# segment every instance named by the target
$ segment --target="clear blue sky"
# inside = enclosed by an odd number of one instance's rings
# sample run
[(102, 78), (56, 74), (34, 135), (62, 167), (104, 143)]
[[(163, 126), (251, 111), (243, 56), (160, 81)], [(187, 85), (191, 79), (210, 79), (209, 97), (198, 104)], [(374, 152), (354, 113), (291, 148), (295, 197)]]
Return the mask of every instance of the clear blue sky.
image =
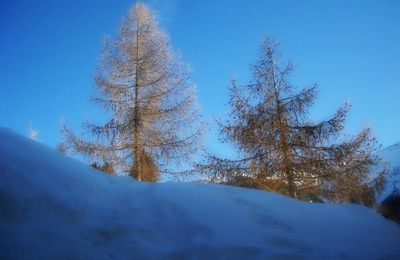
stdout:
[[(293, 82), (300, 87), (314, 83), (320, 84), (318, 99), (311, 112), (312, 118), (321, 119), (330, 115), (344, 102), (349, 101), (353, 107), (348, 120), (346, 133), (353, 134), (365, 126), (371, 126), (383, 147), (400, 141), (400, 0), (360, 1), (337, 0), (333, 1), (309, 0), (300, 1), (278, 0), (240, 1), (230, 0), (208, 1), (164, 0), (144, 1), (158, 13), (161, 26), (169, 32), (173, 45), (182, 53), (184, 61), (190, 63), (193, 69), (192, 78), (198, 88), (198, 93), (203, 112), (207, 118), (224, 118), (227, 112), (226, 106), (229, 81), (234, 75), (242, 84), (249, 80), (249, 64), (256, 59), (258, 45), (267, 34), (280, 42), (283, 55), (298, 64), (293, 78)], [(44, 143), (54, 147), (61, 139), (58, 122), (61, 117), (65, 118), (67, 124), (79, 132), (81, 123), (87, 119), (101, 120), (103, 111), (89, 103), (89, 97), (94, 93), (93, 76), (102, 45), (102, 36), (114, 34), (122, 17), (134, 2), (123, 0), (116, 1), (98, 0), (94, 1), (50, 0), (30, 1), (6, 0), (0, 2), (0, 126), (8, 127), (22, 134), (26, 133), (30, 121), (40, 132), (39, 137)], [(227, 151), (225, 147), (218, 144), (216, 130), (212, 127), (206, 144), (211, 150), (219, 153)]]

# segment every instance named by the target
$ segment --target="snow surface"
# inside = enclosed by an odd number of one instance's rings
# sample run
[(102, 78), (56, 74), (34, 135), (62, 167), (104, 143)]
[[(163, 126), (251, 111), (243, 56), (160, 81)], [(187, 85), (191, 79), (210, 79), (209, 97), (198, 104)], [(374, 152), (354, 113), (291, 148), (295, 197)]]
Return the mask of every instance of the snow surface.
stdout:
[(0, 128), (0, 259), (128, 259), (165, 258), (224, 259), (307, 258), (400, 259), (400, 227), (380, 216), (374, 211), (362, 206), (345, 204), (316, 204), (298, 201), (279, 195), (262, 191), (219, 185), (184, 183), (139, 183), (128, 177), (116, 177), (104, 174), (72, 159), (61, 155), (39, 143)]

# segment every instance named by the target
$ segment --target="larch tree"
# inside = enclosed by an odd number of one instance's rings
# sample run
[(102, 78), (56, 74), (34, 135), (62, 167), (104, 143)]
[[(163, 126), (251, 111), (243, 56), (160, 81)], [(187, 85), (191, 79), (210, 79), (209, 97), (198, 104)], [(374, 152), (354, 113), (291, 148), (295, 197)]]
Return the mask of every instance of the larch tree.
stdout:
[(39, 141), (39, 130), (35, 128), (32, 126), (32, 122), (29, 122), (29, 124), (27, 132), (27, 137), (35, 141)]
[(211, 174), (216, 181), (229, 182), (233, 183), (238, 180), (245, 182), (251, 179), (257, 187), (280, 192), (296, 198), (300, 194), (323, 194), (333, 200), (340, 201), (351, 200), (351, 196), (365, 192), (369, 169), (376, 161), (373, 152), (376, 146), (376, 141), (371, 135), (371, 130), (367, 127), (354, 137), (341, 138), (341, 134), (349, 107), (348, 103), (339, 109), (332, 117), (322, 122), (314, 122), (310, 120), (308, 110), (316, 98), (317, 85), (307, 87), (296, 93), (294, 88), (288, 79), (294, 69), (293, 63), (281, 63), (277, 44), (271, 39), (267, 39), (261, 44), (259, 60), (252, 66), (253, 78), (249, 85), (240, 86), (234, 79), (231, 86), (230, 111), (228, 122), (220, 124), (223, 140), (234, 144), (242, 157), (237, 160), (222, 159), (215, 156), (209, 155), (205, 163), (199, 167), (201, 171), (205, 171)]
[(107, 40), (102, 55), (102, 59), (95, 78), (95, 85), (100, 92), (91, 100), (106, 109), (111, 118), (105, 124), (84, 123), (90, 138), (83, 139), (74, 134), (70, 129), (64, 128), (68, 144), (76, 151), (103, 163), (100, 168), (107, 164), (110, 172), (126, 172), (138, 180), (151, 181), (156, 181), (160, 173), (173, 171), (171, 165), (175, 166), (189, 158), (198, 148), (201, 132), (194, 86), (188, 76), (189, 68), (180, 61), (180, 57), (171, 47), (168, 35), (158, 25), (154, 14), (144, 3), (138, 3), (133, 6), (124, 18), (116, 36)]

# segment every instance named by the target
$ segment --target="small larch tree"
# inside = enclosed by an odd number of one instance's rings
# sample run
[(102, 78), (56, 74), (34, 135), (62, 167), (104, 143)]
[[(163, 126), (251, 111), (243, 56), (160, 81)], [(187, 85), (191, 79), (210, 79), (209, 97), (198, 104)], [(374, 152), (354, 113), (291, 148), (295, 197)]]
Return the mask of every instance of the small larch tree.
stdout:
[(27, 132), (27, 137), (35, 141), (39, 141), (39, 130), (35, 128), (32, 126), (32, 122), (29, 122), (29, 124)]
[(368, 177), (369, 168), (377, 161), (372, 154), (376, 146), (376, 141), (371, 135), (371, 130), (367, 127), (354, 137), (341, 137), (349, 105), (345, 104), (329, 119), (319, 122), (310, 121), (308, 110), (315, 100), (317, 85), (307, 87), (296, 93), (294, 88), (288, 80), (294, 68), (291, 62), (285, 63), (281, 62), (277, 44), (271, 39), (267, 39), (261, 44), (259, 60), (252, 66), (253, 80), (247, 85), (240, 85), (234, 80), (231, 87), (230, 112), (228, 121), (220, 124), (223, 141), (234, 143), (242, 157), (237, 160), (222, 159), (215, 156), (208, 156), (207, 162), (200, 167), (202, 171), (210, 172), (219, 181), (231, 183), (244, 182), (248, 185), (280, 192), (293, 197), (306, 194), (323, 194), (333, 200), (343, 201), (348, 200), (356, 193), (362, 196)]
[(116, 36), (106, 40), (101, 62), (95, 78), (95, 84), (100, 93), (91, 99), (96, 104), (100, 105), (107, 110), (111, 118), (104, 124), (85, 123), (84, 126), (88, 131), (90, 138), (84, 139), (77, 136), (68, 128), (63, 128), (66, 135), (67, 142), (74, 150), (92, 158), (102, 161), (100, 165), (107, 164), (112, 165), (113, 171), (126, 172), (138, 180), (155, 181), (159, 178), (160, 173), (172, 171), (170, 166), (186, 160), (196, 151), (201, 133), (198, 122), (199, 116), (195, 94), (195, 88), (188, 76), (188, 67), (181, 62), (178, 54), (172, 50), (168, 36), (157, 24), (154, 13), (143, 3), (138, 3), (131, 8), (122, 23)]

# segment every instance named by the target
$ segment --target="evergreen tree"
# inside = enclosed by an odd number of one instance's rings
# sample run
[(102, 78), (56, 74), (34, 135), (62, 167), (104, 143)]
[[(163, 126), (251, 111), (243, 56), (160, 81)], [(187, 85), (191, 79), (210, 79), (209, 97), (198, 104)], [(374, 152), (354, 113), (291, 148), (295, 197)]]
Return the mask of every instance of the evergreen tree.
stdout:
[[(291, 62), (285, 63), (281, 62), (277, 44), (271, 38), (262, 42), (259, 59), (252, 67), (253, 78), (250, 84), (242, 86), (232, 81), (229, 120), (225, 123), (220, 123), (221, 131), (225, 142), (232, 142), (243, 157), (238, 160), (231, 160), (223, 159), (213, 156), (208, 156), (206, 164), (200, 166), (200, 170), (211, 173), (216, 180), (230, 183), (245, 181), (246, 185), (261, 186), (269, 190), (281, 192), (293, 197), (306, 194), (323, 194), (333, 200), (350, 200), (350, 194), (365, 194), (365, 184), (368, 178), (369, 169), (376, 161), (372, 154), (376, 145), (376, 140), (372, 137), (370, 128), (363, 129), (356, 137), (339, 139), (350, 107), (347, 103), (342, 107), (330, 118), (321, 122), (314, 122), (309, 119), (308, 110), (315, 100), (317, 89), (316, 85), (307, 87), (296, 93), (294, 88), (288, 79), (294, 68)], [(248, 182), (249, 178), (257, 182)]]
[(201, 132), (197, 123), (198, 115), (195, 96), (195, 89), (188, 77), (188, 68), (182, 64), (178, 54), (173, 51), (169, 42), (168, 35), (158, 27), (154, 14), (142, 3), (138, 3), (131, 8), (123, 21), (115, 38), (107, 40), (95, 80), (96, 86), (101, 94), (93, 98), (94, 103), (102, 105), (111, 115), (109, 121), (104, 124), (85, 123), (84, 126), (92, 136), (88, 141), (78, 137), (69, 129), (65, 128), (67, 142), (77, 151), (91, 158), (95, 158), (112, 164), (115, 171), (126, 172), (138, 180), (157, 180), (159, 173), (172, 171), (168, 167), (177, 163), (184, 161), (196, 150)]

